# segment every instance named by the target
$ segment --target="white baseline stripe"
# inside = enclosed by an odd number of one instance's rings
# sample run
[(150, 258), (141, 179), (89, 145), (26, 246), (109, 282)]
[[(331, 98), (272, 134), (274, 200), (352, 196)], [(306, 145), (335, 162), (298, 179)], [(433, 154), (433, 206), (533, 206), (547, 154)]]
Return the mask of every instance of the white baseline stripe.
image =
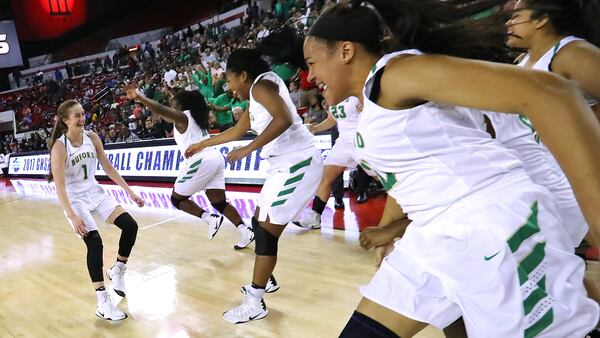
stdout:
[(157, 226), (164, 223), (174, 220), (183, 216), (184, 215), (178, 215), (159, 222), (142, 227), (141, 229), (144, 230), (151, 228), (155, 226)]

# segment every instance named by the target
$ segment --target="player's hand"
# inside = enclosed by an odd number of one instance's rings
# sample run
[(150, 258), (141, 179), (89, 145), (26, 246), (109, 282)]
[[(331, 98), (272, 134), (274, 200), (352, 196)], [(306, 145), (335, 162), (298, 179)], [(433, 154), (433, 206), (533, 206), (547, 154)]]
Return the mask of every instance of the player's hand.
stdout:
[(145, 201), (138, 195), (134, 192), (132, 191), (130, 192), (129, 193), (130, 199), (135, 202), (138, 206), (138, 207), (142, 207), (145, 205)]
[(394, 236), (388, 231), (386, 227), (367, 227), (360, 233), (359, 240), (361, 247), (366, 250), (375, 247), (386, 245), (394, 242)]
[(185, 158), (190, 158), (190, 157), (204, 149), (202, 142), (198, 142), (191, 145), (186, 149), (185, 154), (184, 153)]
[(239, 160), (247, 156), (252, 152), (247, 148), (249, 147), (240, 147), (233, 150), (233, 151), (228, 154), (227, 159), (228, 162), (234, 162)]
[(128, 99), (134, 99), (138, 98), (137, 88), (136, 88), (135, 84), (132, 83), (125, 86), (121, 89), (126, 93)]
[(87, 231), (84, 223), (82, 219), (78, 216), (76, 215), (71, 216), (73, 217), (69, 217), (73, 226), (75, 231), (79, 236), (84, 237), (86, 236), (88, 232)]
[(384, 258), (391, 253), (394, 249), (394, 245), (393, 243), (389, 243), (389, 244), (378, 246), (375, 249), (375, 255), (376, 253), (375, 262), (375, 266), (379, 268)]

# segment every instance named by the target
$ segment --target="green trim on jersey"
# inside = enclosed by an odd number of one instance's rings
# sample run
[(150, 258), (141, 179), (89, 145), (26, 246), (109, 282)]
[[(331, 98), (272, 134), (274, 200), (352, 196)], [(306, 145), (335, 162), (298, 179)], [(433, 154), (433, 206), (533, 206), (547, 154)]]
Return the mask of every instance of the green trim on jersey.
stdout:
[(202, 158), (192, 164), (190, 166), (187, 172), (184, 177), (183, 177), (178, 181), (175, 183), (183, 183), (192, 178), (195, 173), (197, 172), (202, 161)]
[(540, 231), (538, 224), (537, 213), (538, 215), (538, 204), (536, 201), (531, 208), (531, 213), (525, 224), (518, 229), (507, 241), (512, 253), (516, 252), (524, 241)]
[(290, 167), (290, 173), (293, 173), (300, 169), (309, 165), (310, 165), (311, 161), (312, 161), (313, 157), (311, 157), (294, 165)]
[(294, 190), (295, 192), (296, 187), (294, 187), (284, 190), (280, 191), (278, 195), (276, 196), (278, 197), (285, 196), (283, 195), (291, 194)]
[(302, 173), (298, 175), (288, 179), (284, 184), (284, 186), (286, 186), (295, 183), (299, 181), (303, 178), (305, 173)]
[[(530, 208), (531, 212), (526, 221), (507, 241), (508, 246), (513, 254), (517, 252), (524, 242), (540, 231), (538, 223), (538, 203), (536, 200)], [(519, 281), (522, 288), (530, 279), (530, 274), (541, 265), (545, 257), (545, 250), (546, 242), (537, 242), (534, 247), (518, 264), (517, 269)], [(546, 277), (544, 274), (536, 284), (535, 288), (523, 301), (523, 308), (525, 316), (529, 315), (535, 308), (539, 304), (549, 297), (546, 291)], [(524, 338), (532, 338), (536, 336), (553, 323), (553, 310), (550, 306), (546, 311), (544, 315), (526, 329), (524, 333)]]

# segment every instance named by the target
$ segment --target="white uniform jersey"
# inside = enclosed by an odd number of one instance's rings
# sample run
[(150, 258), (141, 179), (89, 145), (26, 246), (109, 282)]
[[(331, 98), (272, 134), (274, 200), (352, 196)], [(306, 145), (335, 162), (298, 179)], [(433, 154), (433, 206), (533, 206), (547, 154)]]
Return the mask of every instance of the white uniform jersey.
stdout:
[(64, 145), (67, 153), (67, 159), (65, 165), (65, 185), (67, 193), (71, 196), (75, 194), (79, 194), (91, 191), (98, 185), (95, 175), (97, 164), (97, 154), (93, 143), (87, 132), (83, 132), (83, 144), (75, 148), (65, 134), (56, 139)]
[[(569, 234), (575, 246), (579, 244), (587, 232), (587, 227), (569, 182), (559, 165), (547, 147), (543, 144), (529, 119), (523, 115), (507, 114), (491, 112), (484, 112), (490, 120), (494, 129), (496, 137), (504, 146), (516, 152), (523, 163), (528, 174), (534, 182), (545, 187), (551, 191), (557, 200), (559, 206)], [(571, 42), (582, 39), (567, 36), (546, 53), (533, 65), (533, 69), (544, 71), (550, 71), (550, 65), (554, 57), (562, 47)], [(524, 67), (529, 59), (528, 54), (517, 66)], [(592, 105), (595, 101), (587, 99)]]
[[(536, 183), (544, 186), (551, 190), (556, 197), (561, 207), (571, 207), (577, 205), (570, 184), (552, 154), (541, 142), (537, 133), (529, 119), (523, 115), (508, 114), (489, 112), (485, 112), (491, 122), (496, 134), (496, 139), (508, 148), (516, 151), (519, 157), (524, 163), (527, 172)], [(574, 37), (565, 37), (546, 53), (533, 65), (533, 69), (544, 71), (550, 71), (550, 65), (554, 57), (562, 47), (571, 42), (581, 40)], [(517, 66), (525, 67), (530, 55), (526, 55)]]
[(252, 94), (252, 88), (259, 80), (264, 79), (274, 82), (279, 87), (279, 94), (286, 104), (292, 120), (292, 125), (279, 136), (263, 147), (261, 157), (266, 158), (291, 153), (309, 148), (314, 146), (314, 137), (303, 124), (302, 120), (296, 112), (296, 108), (291, 99), (287, 87), (282, 79), (272, 72), (267, 72), (258, 76), (250, 90), (250, 99), (249, 108), (251, 128), (256, 134), (261, 134), (272, 120), (272, 116), (266, 108), (255, 100)]
[(187, 116), (188, 120), (188, 125), (186, 130), (184, 133), (180, 133), (174, 125), (173, 133), (175, 141), (183, 154), (190, 145), (204, 140), (210, 138), (208, 131), (200, 128), (194, 119), (193, 119), (189, 110), (187, 110), (182, 112)]
[(427, 220), (437, 215), (462, 198), (491, 185), (509, 172), (526, 176), (525, 172), (518, 170), (523, 166), (514, 154), (500, 145), (485, 132), (474, 127), (473, 119), (465, 115), (456, 107), (428, 102), (413, 108), (400, 110), (390, 110), (380, 107), (370, 99), (375, 76), (387, 63), (392, 58), (401, 54), (422, 54), (416, 50), (407, 50), (386, 55), (379, 60), (368, 76), (364, 91), (364, 108), (360, 115), (355, 142), (361, 166), (370, 174), (378, 177), (390, 195), (395, 198), (412, 220)]
[(355, 132), (358, 125), (359, 115), (359, 110), (362, 110), (360, 100), (356, 97), (352, 96), (338, 104), (330, 107), (330, 111), (332, 115), (336, 120), (338, 128), (339, 134), (339, 138), (354, 137)]

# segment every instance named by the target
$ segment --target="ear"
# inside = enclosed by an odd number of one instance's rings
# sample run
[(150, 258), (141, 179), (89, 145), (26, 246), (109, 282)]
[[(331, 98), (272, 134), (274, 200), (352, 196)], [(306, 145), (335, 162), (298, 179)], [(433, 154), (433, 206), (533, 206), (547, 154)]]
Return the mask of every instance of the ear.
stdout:
[(249, 81), (249, 76), (247, 72), (248, 71), (242, 71), (242, 73), (240, 75), (240, 79), (242, 83), (245, 83), (248, 79)]
[(347, 41), (345, 41), (340, 44), (340, 47), (342, 60), (344, 64), (348, 64), (353, 58), (356, 52), (355, 44), (351, 42)]
[(533, 20), (535, 29), (540, 29), (544, 27), (549, 21), (549, 17), (546, 15), (544, 15), (537, 19), (535, 19)]

